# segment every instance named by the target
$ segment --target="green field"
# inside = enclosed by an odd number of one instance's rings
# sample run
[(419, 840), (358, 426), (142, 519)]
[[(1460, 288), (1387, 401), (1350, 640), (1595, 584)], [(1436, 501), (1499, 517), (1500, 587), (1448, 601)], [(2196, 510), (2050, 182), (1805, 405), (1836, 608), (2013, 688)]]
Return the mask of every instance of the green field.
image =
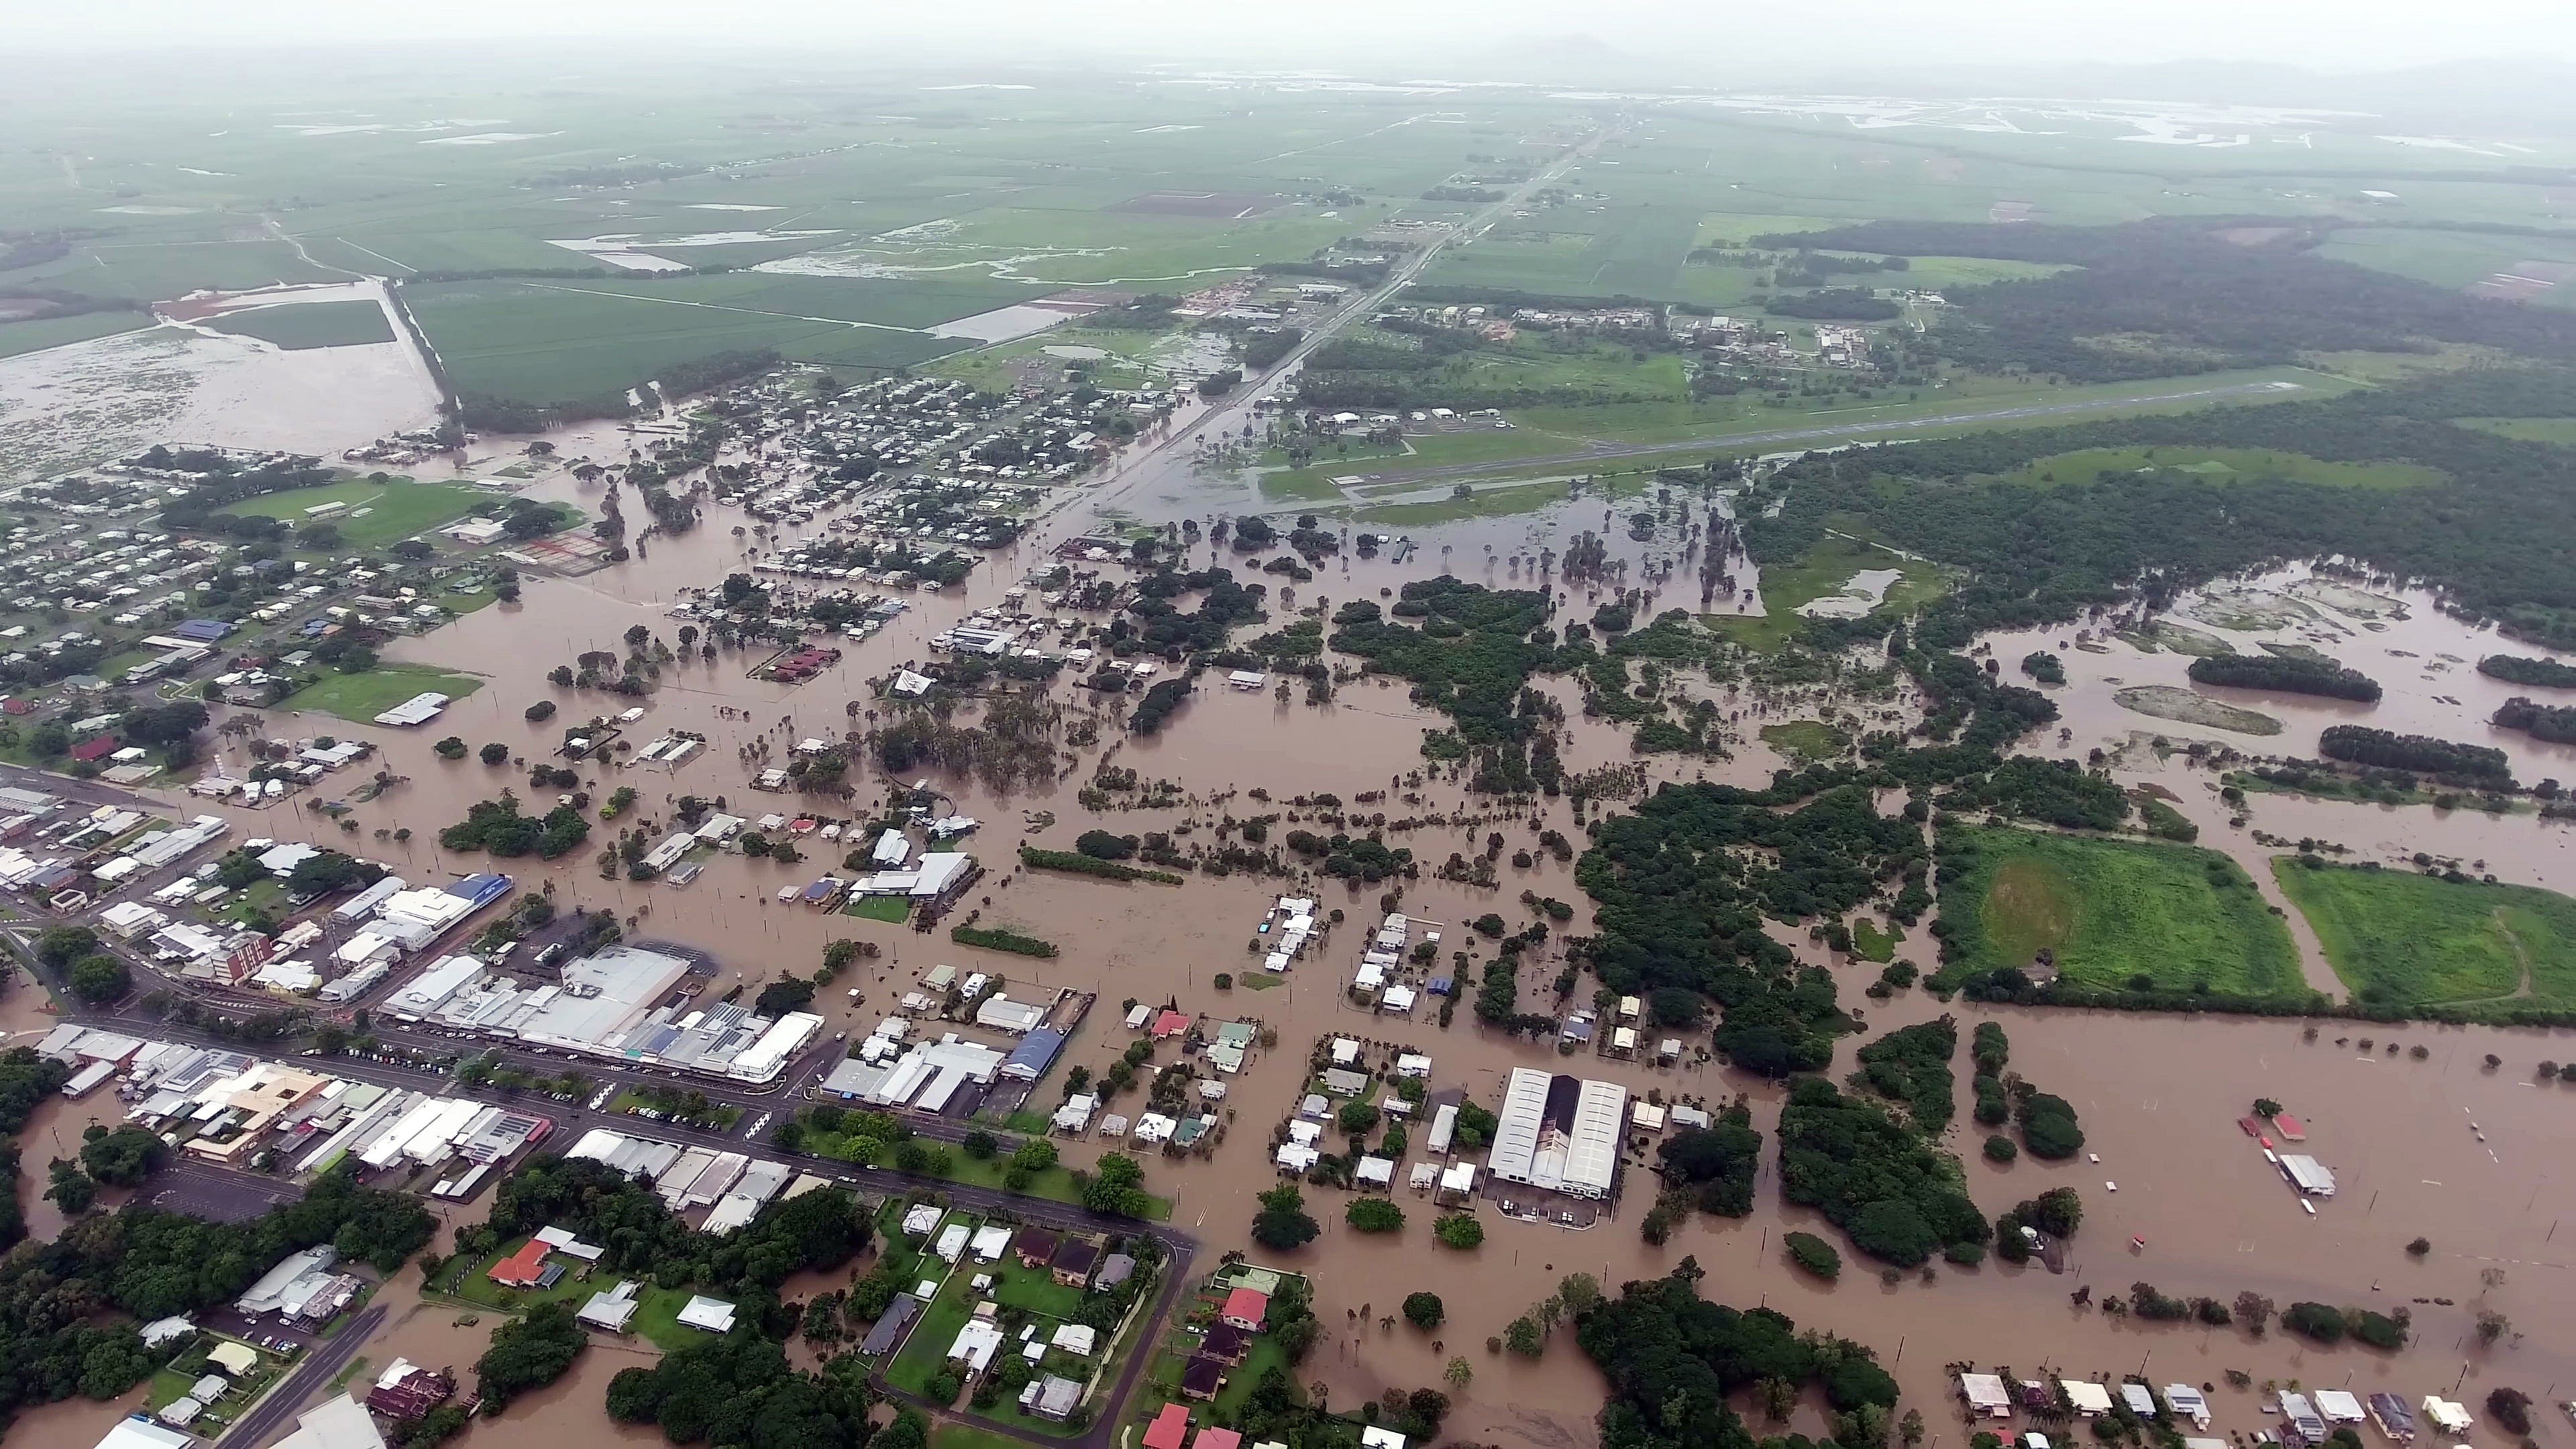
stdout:
[(154, 326), (154, 319), (147, 313), (137, 311), (109, 310), (30, 320), (0, 323), (0, 359)]
[(337, 502), (347, 505), (342, 512), (311, 522), (336, 526), (347, 548), (362, 551), (380, 547), (463, 518), (490, 495), (467, 485), (401, 481), (381, 485), (354, 477), (344, 482), (265, 495), (231, 505), (231, 512), (284, 519), (306, 527), (306, 509)]
[(1936, 565), (1835, 535), (1822, 539), (1793, 564), (1762, 567), (1759, 587), (1765, 615), (1706, 614), (1701, 620), (1728, 637), (1755, 649), (1774, 650), (1796, 639), (1807, 621), (1796, 609), (1841, 591), (1850, 580), (1865, 570), (1898, 569), (1902, 575), (1869, 613), (1893, 618), (1917, 609), (1948, 589), (1947, 575)]
[(208, 323), (214, 330), (261, 339), (291, 350), (385, 343), (394, 341), (394, 332), (381, 306), (373, 301), (337, 301), (277, 305), (228, 314)]
[(1759, 735), (1768, 744), (1802, 764), (1839, 758), (1849, 747), (1849, 738), (1842, 731), (1815, 719), (1763, 726)]
[(2096, 989), (2122, 990), (2144, 976), (2158, 989), (2243, 997), (2296, 995), (2303, 981), (2289, 932), (2269, 911), (2250, 879), (2222, 854), (2189, 847), (2084, 838), (2004, 828), (1955, 826), (1944, 832), (1945, 850), (1955, 837), (1974, 849), (1972, 868), (1940, 887), (1957, 957), (1941, 971), (1947, 981), (2007, 966), (2028, 967), (2041, 948), (2052, 950), (2058, 971), (2069, 981)]
[[(2576, 417), (2557, 418), (2474, 418), (2454, 420), (2456, 424), (2514, 439), (2576, 447)], [(5, 330), (0, 330), (0, 338), (5, 338)]]
[(2002, 477), (2005, 481), (2037, 487), (2097, 481), (2106, 476), (2156, 469), (2178, 470), (2222, 482), (2249, 478), (2278, 479), (2338, 487), (2393, 489), (2439, 485), (2446, 480), (2438, 470), (2407, 462), (2336, 463), (2293, 452), (2237, 448), (2094, 448), (2038, 459)]
[(278, 709), (321, 711), (358, 724), (372, 724), (376, 715), (423, 692), (440, 692), (458, 700), (482, 688), (482, 679), (447, 673), (428, 666), (386, 663), (362, 674), (332, 674), (280, 701)]
[(908, 919), (913, 904), (907, 896), (876, 896), (862, 895), (854, 898), (844, 909), (844, 914), (857, 917), (891, 923), (901, 923)]
[[(518, 1238), (491, 1255), (460, 1261), (445, 1269), (431, 1291), (478, 1306), (511, 1313), (546, 1302), (567, 1301), (578, 1307), (595, 1294), (613, 1288), (620, 1277), (606, 1272), (568, 1273), (551, 1288), (525, 1291), (504, 1288), (487, 1277), (489, 1268), (525, 1244), (528, 1239)], [(627, 1331), (668, 1352), (705, 1339), (703, 1332), (679, 1324), (677, 1316), (692, 1296), (687, 1289), (666, 1289), (647, 1282), (638, 1282), (637, 1308)]]
[[(2470, 288), (2499, 273), (2511, 273), (2524, 262), (2535, 262), (2561, 267), (2576, 263), (2576, 241), (2563, 237), (2448, 231), (2432, 228), (2354, 228), (2336, 232), (2319, 250), (2320, 255), (2444, 286)], [(2567, 285), (2544, 287), (2530, 299), (2540, 305), (2563, 306), (2576, 305)]]
[(2545, 1004), (2576, 1001), (2576, 899), (2535, 888), (2470, 881), (2454, 882), (2406, 871), (2304, 866), (2287, 856), (2274, 861), (2275, 878), (2312, 925), (2336, 973), (2363, 1002), (2432, 1005), (2532, 997)]

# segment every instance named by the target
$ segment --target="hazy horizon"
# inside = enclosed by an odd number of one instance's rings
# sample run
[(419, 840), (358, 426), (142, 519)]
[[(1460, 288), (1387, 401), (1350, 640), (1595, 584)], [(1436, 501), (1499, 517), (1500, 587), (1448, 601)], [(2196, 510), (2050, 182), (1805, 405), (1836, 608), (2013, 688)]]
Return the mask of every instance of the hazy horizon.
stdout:
[(1496, 73), (1631, 67), (1656, 81), (1704, 71), (1709, 84), (1747, 85), (1773, 69), (1784, 83), (1841, 73), (2260, 62), (2319, 72), (2381, 72), (2463, 61), (2576, 64), (2576, 9), (2535, 0), (2499, 0), (2467, 10), (2316, 0), (2176, 0), (2159, 8), (2071, 12), (2036, 0), (1994, 0), (1969, 8), (1854, 0), (1822, 12), (1680, 5), (1669, 0), (1607, 0), (1578, 7), (1527, 0), (1396, 5), (1320, 0), (1286, 11), (1217, 10), (1176, 0), (1134, 0), (1103, 21), (1097, 12), (1024, 0), (957, 0), (934, 13), (889, 16), (815, 0), (751, 0), (715, 9), (678, 0), (632, 0), (613, 11), (537, 0), (457, 0), (434, 9), (291, 5), (272, 0), (217, 7), (163, 0), (100, 0), (87, 6), (21, 13), (12, 28), (21, 48), (134, 55), (178, 47), (227, 49), (400, 44), (443, 46), (582, 39), (617, 48), (685, 41), (759, 51), (793, 47), (809, 62), (843, 56), (872, 65), (1105, 63), (1327, 68), (1376, 76), (1395, 68), (1464, 81)]

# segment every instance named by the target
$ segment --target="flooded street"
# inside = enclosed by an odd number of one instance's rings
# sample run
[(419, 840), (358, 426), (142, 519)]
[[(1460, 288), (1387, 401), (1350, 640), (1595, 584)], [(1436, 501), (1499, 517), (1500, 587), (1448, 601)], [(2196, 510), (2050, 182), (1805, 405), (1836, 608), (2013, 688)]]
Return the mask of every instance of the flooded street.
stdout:
[[(1338, 1189), (1305, 1189), (1324, 1236), (1286, 1261), (1313, 1274), (1327, 1334), (1300, 1372), (1339, 1403), (1436, 1383), (1451, 1354), (1476, 1368), (1445, 1435), (1531, 1449), (1592, 1445), (1601, 1382), (1563, 1330), (1535, 1364), (1486, 1350), (1486, 1340), (1576, 1270), (1615, 1284), (1698, 1259), (1710, 1299), (1771, 1308), (1874, 1347), (1930, 1421), (1932, 1449), (1965, 1449), (1945, 1362), (2211, 1384), (2221, 1433), (2268, 1424), (2226, 1374), (2401, 1392), (2576, 1389), (2576, 1322), (2555, 1189), (2576, 1137), (2576, 1089), (2529, 1085), (2537, 1059), (2576, 1054), (2576, 1034), (2468, 1029), (2353, 1030), (2291, 1021), (2006, 1010), (2013, 1069), (2075, 1105), (2099, 1162), (1987, 1164), (1963, 1113), (1945, 1142), (1988, 1215), (2055, 1185), (2076, 1186), (2086, 1209), (2068, 1273), (1990, 1262), (1882, 1284), (1856, 1255), (1835, 1285), (1789, 1269), (1778, 1237), (1818, 1222), (1780, 1204), (1772, 1155), (1749, 1219), (1693, 1218), (1659, 1249), (1637, 1236), (1653, 1197), (1652, 1134), (1633, 1134), (1616, 1213), (1585, 1232), (1504, 1218), (1485, 1203), (1488, 1241), (1465, 1254), (1432, 1243), (1430, 1203), (1397, 1189), (1411, 1222), (1388, 1238), (1349, 1230)], [(1589, 931), (1589, 900), (1537, 842), (1543, 828), (1581, 836), (1566, 800), (1504, 813), (1420, 756), (1421, 732), (1447, 724), (1394, 681), (1349, 682), (1323, 707), (1209, 679), (1158, 736), (1126, 736), (1077, 690), (1057, 686), (1067, 724), (1098, 723), (1101, 745), (1059, 749), (1055, 780), (999, 796), (978, 780), (916, 769), (981, 829), (965, 842), (991, 870), (960, 908), (1061, 945), (1051, 961), (995, 954), (887, 924), (777, 903), (777, 890), (836, 872), (844, 845), (807, 839), (802, 865), (719, 855), (690, 886), (600, 879), (592, 846), (556, 862), (507, 861), (519, 883), (718, 955), (726, 986), (811, 971), (832, 939), (872, 940), (884, 951), (816, 1000), (829, 1029), (862, 1034), (933, 964), (1101, 998), (1031, 1105), (1051, 1108), (1073, 1066), (1099, 1074), (1127, 1047), (1119, 1005), (1170, 1002), (1213, 1021), (1253, 1019), (1278, 1033), (1228, 1085), (1217, 1143), (1205, 1157), (1147, 1157), (1148, 1181), (1210, 1255), (1246, 1249), (1256, 1194), (1277, 1183), (1268, 1139), (1308, 1089), (1308, 1053), (1335, 1034), (1430, 1054), (1434, 1084), (1493, 1102), (1513, 1066), (1580, 1072), (1666, 1101), (1751, 1099), (1757, 1129), (1772, 1135), (1781, 1089), (1711, 1064), (1652, 1067), (1489, 1033), (1462, 1003), (1454, 1024), (1374, 1014), (1343, 989), (1386, 896), (1468, 958), (1462, 985), (1492, 953), (1463, 923), (1491, 910), (1521, 924), (1523, 891), (1572, 903), (1576, 914), (1519, 972), (1523, 1010), (1550, 1009), (1563, 934)], [(388, 648), (389, 658), (479, 674), (485, 686), (420, 731), (359, 727), (403, 784), (354, 812), (354, 837), (299, 806), (232, 811), (242, 834), (343, 844), (423, 880), (489, 867), (489, 857), (441, 851), (437, 831), (526, 773), (437, 759), (430, 746), (448, 733), (540, 758), (582, 717), (642, 705), (630, 741), (690, 730), (708, 745), (678, 770), (583, 765), (585, 787), (641, 792), (625, 827), (667, 828), (676, 796), (722, 797), (733, 812), (870, 816), (885, 783), (873, 760), (852, 773), (853, 803), (751, 792), (749, 778), (805, 737), (867, 730), (876, 709), (865, 683), (929, 656), (928, 640), (1001, 595), (1097, 518), (1077, 502), (980, 564), (962, 588), (906, 595), (907, 609), (804, 687), (749, 680), (750, 651), (668, 664), (648, 698), (554, 689), (545, 674), (639, 625), (668, 640), (678, 599), (824, 528), (769, 530), (711, 502), (691, 534), (646, 539), (647, 558), (576, 579), (528, 577), (523, 598)], [(2269, 836), (2325, 838), (2386, 861), (2427, 849), (2531, 885), (2576, 886), (2566, 828), (2533, 817), (2254, 796), (2248, 829), (2230, 829), (2214, 772), (2144, 746), (2153, 735), (2307, 755), (2320, 725), (2356, 717), (2385, 728), (2488, 743), (2483, 717), (2509, 691), (2469, 667), (2496, 646), (2414, 598), (2377, 633), (2332, 612), (2236, 640), (2310, 640), (2388, 686), (2377, 709), (2220, 691), (2289, 725), (2260, 740), (2143, 717), (2111, 702), (2123, 684), (2184, 684), (2185, 655), (2067, 649), (2062, 724), (2027, 747), (2072, 759), (2111, 749), (2122, 781), (2156, 784), (2269, 891)], [(1324, 791), (1352, 812), (1435, 822), (1388, 836), (1426, 866), (1420, 881), (1372, 886), (1238, 875), (1160, 887), (1017, 869), (1019, 843), (1065, 848), (1090, 827), (1213, 846), (1221, 817), (1276, 813), (1293, 829), (1316, 813), (1290, 802)], [(1448, 571), (1496, 587), (1553, 585), (1534, 557), (1591, 527), (1638, 572), (1681, 551), (1601, 528), (1602, 500), (1420, 532), (1409, 560), (1332, 558), (1290, 600), (1273, 575), (1270, 625)], [(1836, 710), (1913, 718), (1911, 696), (1837, 701), (1821, 686), (1689, 685), (1722, 707), (1731, 759), (1632, 755), (1624, 733), (1585, 719), (1573, 680), (1540, 680), (1569, 718), (1568, 768), (1641, 763), (1648, 781), (1705, 778), (1758, 786), (1792, 760), (1759, 742), (1760, 726)], [(2109, 1316), (2066, 1295), (2125, 1296), (2141, 1280), (2167, 1294), (2412, 1309), (2415, 1343), (2396, 1355)], [(498, 1449), (646, 1443), (600, 1412), (605, 1382), (637, 1352), (602, 1341), (566, 1380), (473, 1432)], [(2261, 1095), (2297, 1111), (2342, 1188), (2310, 1217), (2235, 1123)], [(368, 1358), (469, 1366), (488, 1331), (418, 1302), (408, 1269)], [(1277, 895), (1294, 888), (1345, 914), (1284, 978), (1261, 973), (1255, 931)], [(1917, 989), (1880, 1004), (1862, 995), (1877, 966), (1833, 963), (1796, 928), (1772, 932), (1835, 975), (1872, 1035), (1943, 1009)], [(1176, 785), (1169, 804), (1090, 811), (1077, 798), (1103, 763)], [(1537, 858), (1487, 889), (1430, 877), (1451, 852), (1477, 856), (1489, 831)], [(2576, 773), (2576, 753), (2497, 734), (2524, 778)], [(1377, 1324), (1407, 1293), (1429, 1290), (1448, 1306), (1437, 1334)], [(82, 1108), (43, 1110), (24, 1137), (34, 1180), (55, 1134), (74, 1141)], [(41, 1435), (94, 1433), (114, 1409), (76, 1403), (28, 1417)], [(563, 457), (623, 458), (625, 438), (605, 426), (559, 435)], [(529, 491), (597, 512), (599, 494), (558, 469)], [(1697, 605), (1697, 580), (1686, 566), (1638, 616)], [(2004, 667), (2073, 629), (1995, 638)], [(342, 721), (272, 715), (273, 734), (346, 733)], [(2470, 1337), (2481, 1306), (2513, 1321), (2493, 1350)], [(2290, 913), (2314, 982), (2333, 984), (2302, 921)], [(1898, 953), (1929, 971), (1933, 942), (1917, 929)], [(1588, 620), (1593, 604), (1579, 588), (1555, 622)], [(1077, 1166), (1105, 1149), (1088, 1137), (1062, 1143)], [(562, 713), (533, 725), (523, 711), (546, 698)], [(1186, 565), (1234, 562), (1202, 543)], [(1794, 1427), (1827, 1432), (1812, 1403)]]

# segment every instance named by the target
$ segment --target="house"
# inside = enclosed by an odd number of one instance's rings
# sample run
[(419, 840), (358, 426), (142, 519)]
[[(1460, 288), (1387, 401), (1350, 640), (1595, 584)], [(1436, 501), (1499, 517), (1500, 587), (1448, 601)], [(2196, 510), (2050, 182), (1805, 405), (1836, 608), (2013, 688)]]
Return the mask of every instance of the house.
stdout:
[(637, 1286), (632, 1280), (622, 1280), (609, 1290), (594, 1294), (575, 1315), (578, 1322), (610, 1332), (624, 1333), (638, 1306), (635, 1295)]
[(236, 1376), (247, 1374), (258, 1366), (258, 1352), (246, 1344), (233, 1340), (222, 1340), (208, 1352), (207, 1359), (210, 1365)]
[(1081, 1401), (1083, 1390), (1081, 1383), (1058, 1375), (1048, 1374), (1030, 1383), (1023, 1391), (1021, 1400), (1024, 1407), (1039, 1417), (1059, 1421), (1068, 1418)]
[(1217, 1360), (1202, 1355), (1194, 1357), (1186, 1364), (1180, 1386), (1183, 1397), (1202, 1401), (1212, 1399), (1223, 1385), (1227, 1365)]
[(964, 1365), (968, 1374), (980, 1374), (988, 1368), (1004, 1341), (1003, 1331), (993, 1318), (978, 1317), (969, 1320), (961, 1327), (946, 1356), (948, 1363)]
[(1055, 1281), (1062, 1286), (1078, 1289), (1086, 1288), (1101, 1255), (1101, 1244), (1082, 1238), (1068, 1236), (1058, 1246), (1049, 1263)]
[(1091, 1291), (1108, 1291), (1128, 1281), (1134, 1274), (1137, 1264), (1133, 1257), (1123, 1253), (1112, 1252), (1106, 1255), (1091, 1282)]
[(1097, 1330), (1088, 1325), (1067, 1323), (1058, 1325), (1049, 1341), (1051, 1346), (1079, 1357), (1090, 1358), (1097, 1346)]
[(1022, 1227), (1013, 1242), (1012, 1249), (1022, 1267), (1029, 1269), (1049, 1268), (1061, 1242), (1060, 1234), (1034, 1225)]
[(1241, 1436), (1238, 1431), (1217, 1427), (1208, 1427), (1200, 1430), (1193, 1441), (1192, 1449), (1241, 1449)]
[[(491, 1281), (504, 1287), (523, 1290), (549, 1286), (548, 1269), (545, 1261), (550, 1247), (541, 1240), (533, 1238), (517, 1251), (492, 1265), (487, 1274)], [(561, 1277), (561, 1268), (553, 1269), (554, 1278)]]
[(1362, 1449), (1404, 1449), (1406, 1436), (1391, 1430), (1375, 1425), (1363, 1427), (1361, 1442)]
[[(2166, 1386), (2162, 1392), (2166, 1403), (2177, 1416), (2191, 1419), (2197, 1427), (2205, 1430), (2210, 1426), (2213, 1416), (2205, 1397), (2200, 1390), (2188, 1384), (2177, 1383)], [(2397, 1407), (2402, 1411), (2404, 1406), (2400, 1402)]]
[(1248, 1353), (1253, 1336), (1238, 1325), (1221, 1322), (1210, 1327), (1200, 1345), (1199, 1354), (1217, 1359), (1229, 1365), (1240, 1365)]
[(1961, 1395), (1975, 1417), (2009, 1418), (2012, 1412), (2011, 1395), (2000, 1376), (1981, 1373), (1963, 1373), (1958, 1376)]
[(898, 1293), (891, 1299), (887, 1308), (871, 1327), (859, 1349), (862, 1357), (877, 1357), (891, 1352), (923, 1305), (923, 1299), (909, 1293)]
[(1221, 1318), (1224, 1323), (1236, 1326), (1249, 1333), (1257, 1333), (1263, 1330), (1266, 1318), (1268, 1296), (1264, 1293), (1246, 1288), (1236, 1288), (1230, 1292), (1222, 1307)]
[(1186, 1440), (1188, 1427), (1188, 1411), (1179, 1403), (1167, 1403), (1143, 1435), (1141, 1449), (1183, 1449)]
[(2374, 1392), (2368, 1396), (2367, 1404), (2370, 1416), (2381, 1432), (2393, 1441), (2402, 1444), (2411, 1442), (2416, 1436), (2416, 1420), (2413, 1413), (2402, 1400), (2387, 1392)]
[(2112, 1396), (2106, 1387), (2098, 1383), (2059, 1378), (2058, 1387), (2079, 1416), (2090, 1418), (2109, 1413), (2112, 1407)]
[(694, 1294), (677, 1316), (677, 1323), (711, 1333), (729, 1333), (734, 1326), (735, 1308), (733, 1304)]
[(384, 1441), (367, 1410), (344, 1394), (335, 1394), (299, 1416), (297, 1430), (276, 1442), (275, 1449), (383, 1449)]
[(367, 1409), (399, 1423), (418, 1419), (456, 1393), (457, 1382), (448, 1372), (420, 1367), (397, 1357), (376, 1379), (365, 1400)]

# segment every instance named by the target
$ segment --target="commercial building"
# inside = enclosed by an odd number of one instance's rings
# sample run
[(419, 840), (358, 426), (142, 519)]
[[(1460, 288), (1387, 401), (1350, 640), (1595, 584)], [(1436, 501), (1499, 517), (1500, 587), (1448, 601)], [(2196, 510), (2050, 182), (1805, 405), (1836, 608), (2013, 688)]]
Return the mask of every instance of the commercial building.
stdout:
[(1508, 1079), (1488, 1168), (1497, 1179), (1593, 1199), (1607, 1196), (1614, 1185), (1627, 1102), (1625, 1089), (1614, 1083), (1588, 1081), (1516, 1067)]
[(455, 955), (434, 964), (389, 997), (385, 1008), (400, 1018), (632, 1064), (654, 1065), (753, 1082), (771, 1082), (819, 1031), (824, 1019), (812, 1013), (789, 1013), (774, 1022), (735, 1002), (697, 1010), (681, 988), (691, 978), (692, 964), (683, 957), (642, 947), (617, 945), (563, 965), (556, 984), (534, 985), (491, 971), (475, 958)]

